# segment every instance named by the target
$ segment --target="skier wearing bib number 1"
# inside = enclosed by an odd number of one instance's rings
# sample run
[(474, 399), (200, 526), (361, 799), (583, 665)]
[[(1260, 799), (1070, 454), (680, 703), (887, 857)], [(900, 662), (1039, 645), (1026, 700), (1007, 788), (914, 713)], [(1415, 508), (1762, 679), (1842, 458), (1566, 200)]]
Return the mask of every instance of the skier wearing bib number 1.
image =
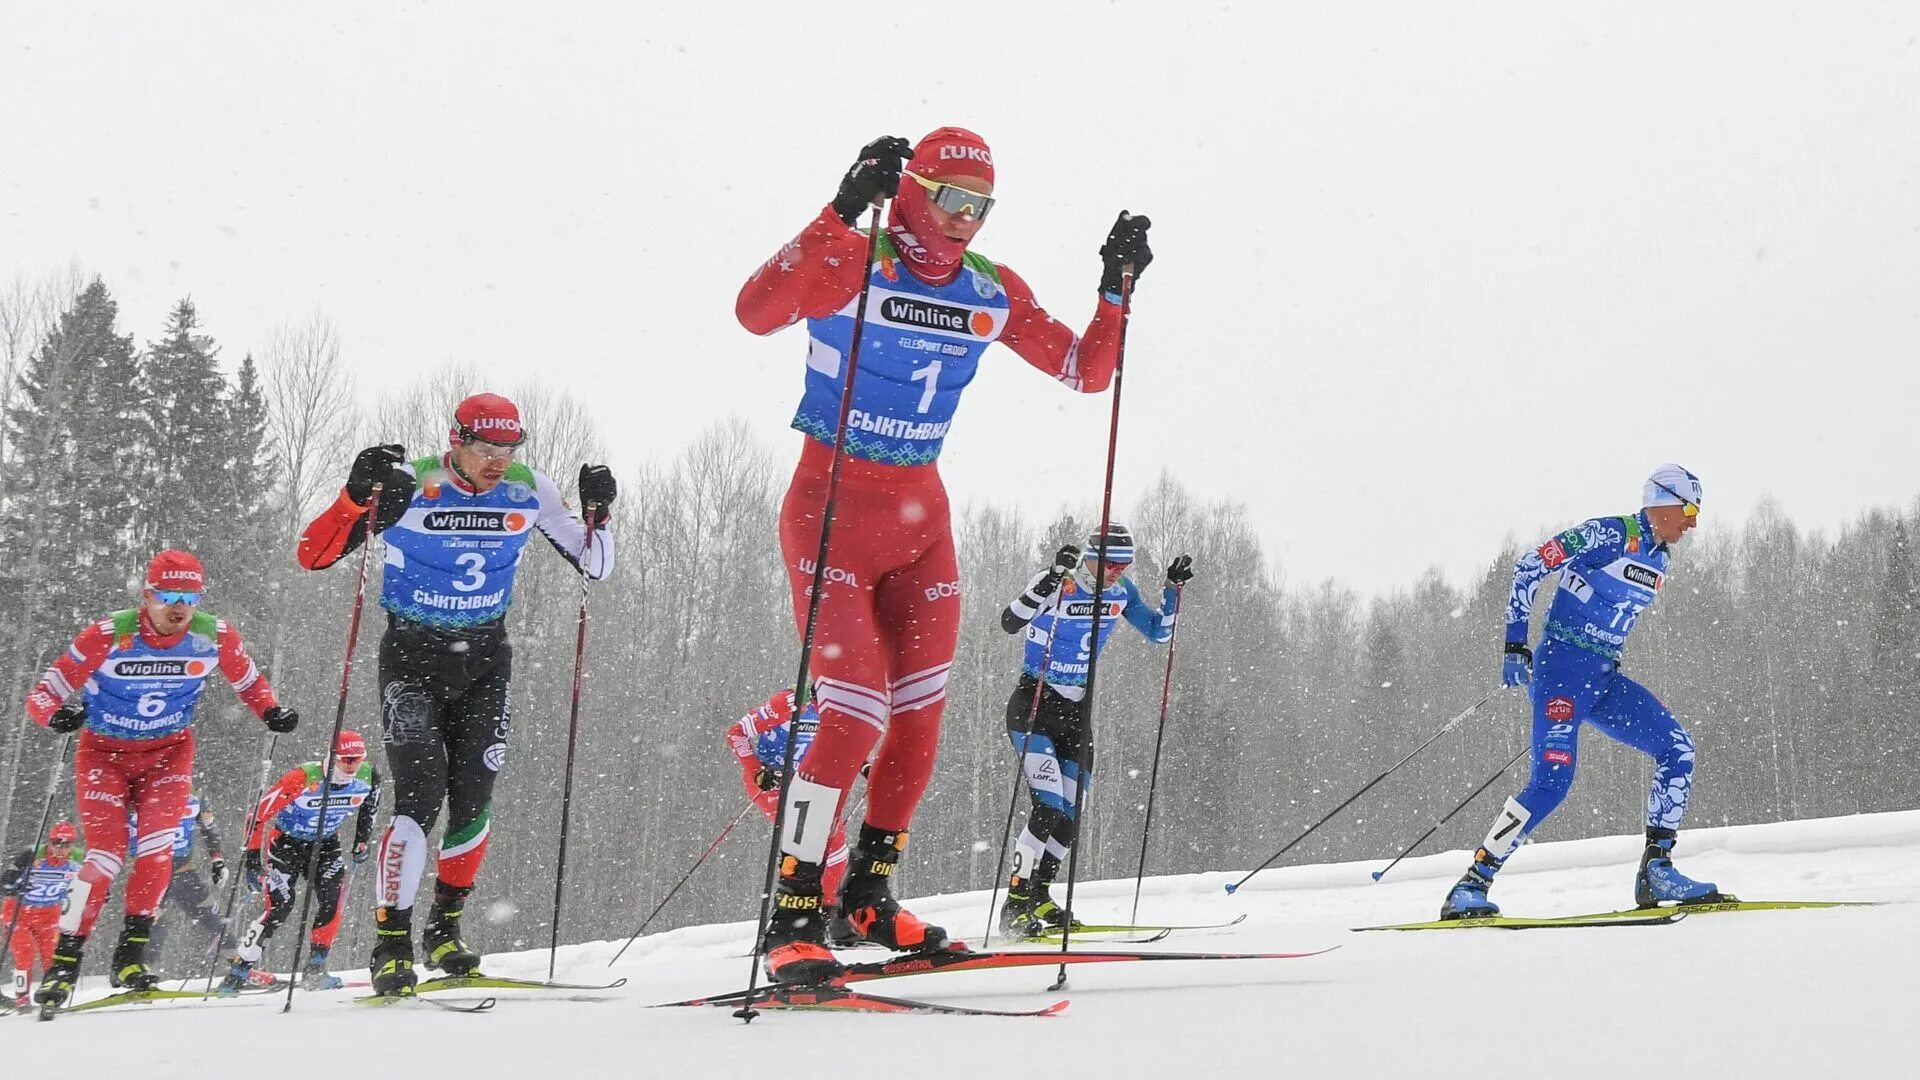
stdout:
[[(1703, 492), (1698, 477), (1675, 464), (1658, 467), (1643, 486), (1643, 509), (1632, 515), (1592, 519), (1551, 538), (1518, 558), (1509, 602), (1503, 678), (1506, 686), (1530, 685), (1534, 713), (1531, 781), (1517, 796), (1508, 799), (1469, 868), (1444, 901), (1441, 920), (1498, 915), (1499, 909), (1486, 896), (1494, 875), (1533, 830), (1563, 801), (1573, 782), (1581, 726), (1587, 725), (1654, 758), (1655, 768), (1647, 801), (1646, 840), (1635, 885), (1636, 904), (1646, 908), (1663, 902), (1708, 903), (1723, 899), (1715, 884), (1691, 880), (1675, 868), (1670, 857), (1689, 796), (1695, 755), (1692, 738), (1657, 698), (1619, 670), (1619, 660), (1636, 618), (1656, 599), (1666, 576), (1671, 547), (1696, 526)], [(1561, 575), (1536, 661), (1527, 645), (1530, 613), (1539, 582), (1556, 571)]]
[(389, 617), (378, 655), (383, 734), (394, 807), (376, 859), (376, 942), (370, 964), (376, 994), (409, 994), (415, 984), (413, 910), (427, 855), (427, 838), (445, 802), (448, 814), (424, 945), (428, 965), (455, 976), (475, 971), (480, 957), (462, 942), (459, 922), (488, 845), (491, 791), (507, 753), (511, 656), (505, 620), (524, 546), (536, 528), (562, 557), (591, 579), (603, 579), (614, 567), (609, 507), (617, 492), (614, 477), (604, 465), (582, 465), (578, 493), (595, 518), (589, 525), (572, 512), (549, 477), (515, 460), (525, 437), (517, 407), (505, 397), (482, 392), (457, 405), (446, 452), (408, 462), (400, 445), (373, 446), (359, 452), (339, 499), (307, 526), (299, 542), (297, 560), (310, 571), (329, 567), (367, 541), (367, 508), (379, 483), (377, 532), (386, 539), (380, 600)]
[[(822, 874), (832, 822), (874, 744), (869, 807), (857, 837), (838, 907), (864, 939), (903, 951), (953, 947), (944, 931), (903, 910), (889, 888), (916, 808), (930, 780), (961, 608), (948, 502), (936, 462), (962, 393), (995, 340), (1075, 392), (1095, 394), (1109, 385), (1118, 359), (1123, 265), (1140, 275), (1151, 261), (1147, 218), (1121, 214), (1100, 251), (1105, 266), (1094, 317), (1082, 336), (1041, 310), (1026, 282), (1012, 270), (968, 249), (994, 203), (995, 167), (988, 145), (974, 132), (948, 126), (910, 146), (901, 138), (881, 138), (864, 147), (830, 204), (753, 274), (739, 293), (735, 314), (745, 329), (764, 336), (805, 321), (808, 337), (805, 390), (793, 424), (806, 438), (780, 513), (780, 537), (798, 627), (805, 628), (855, 317), (863, 284), (869, 289), (832, 531), (811, 661), (820, 715), (818, 736), (788, 785), (775, 904), (764, 942), (768, 973), (775, 981), (807, 983), (840, 971), (827, 947)], [(877, 199), (893, 200), (871, 265), (861, 217)]]
[(171, 875), (174, 842), (192, 790), (194, 762), (193, 716), (207, 678), (217, 671), (231, 683), (241, 700), (277, 734), (293, 731), (299, 714), (278, 704), (233, 626), (197, 608), (207, 585), (199, 559), (184, 551), (168, 550), (155, 555), (148, 566), (140, 607), (115, 613), (83, 630), (27, 695), (29, 718), (59, 733), (81, 730), (74, 756), (76, 800), (88, 850), (59, 921), (60, 935), (35, 1000), (45, 1006), (64, 1006), (77, 979), (84, 945), (94, 929), (114, 879), (129, 858), (130, 812), (139, 823), (125, 899), (126, 916), (109, 972), (112, 986), (151, 990), (161, 979), (145, 962), (154, 920)]

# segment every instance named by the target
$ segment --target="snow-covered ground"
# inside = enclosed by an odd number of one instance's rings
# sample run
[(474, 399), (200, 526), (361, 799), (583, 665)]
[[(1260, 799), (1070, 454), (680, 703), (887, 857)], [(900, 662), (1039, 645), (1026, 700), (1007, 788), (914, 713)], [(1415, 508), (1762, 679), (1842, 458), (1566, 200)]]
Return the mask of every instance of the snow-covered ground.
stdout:
[[(1341, 947), (1324, 956), (1295, 960), (1075, 967), (1065, 994), (1047, 994), (1054, 968), (909, 977), (870, 985), (880, 992), (999, 1007), (1035, 1007), (1062, 995), (1073, 1001), (1064, 1016), (1032, 1019), (769, 1013), (746, 1026), (719, 1009), (648, 1009), (652, 1003), (744, 986), (748, 924), (685, 928), (641, 941), (610, 971), (611, 943), (565, 949), (558, 976), (585, 982), (623, 974), (624, 989), (575, 999), (506, 992), (490, 1015), (354, 1008), (342, 993), (297, 996), (293, 1014), (281, 1016), (279, 996), (209, 1004), (153, 1005), (71, 1015), (49, 1025), (7, 1017), (0, 1052), (8, 1076), (87, 1075), (138, 1078), (305, 1074), (312, 1067), (350, 1075), (490, 1077), (1001, 1076), (1179, 1076), (1184, 1070), (1326, 1077), (1891, 1077), (1920, 1075), (1913, 1028), (1920, 1016), (1920, 811), (1684, 833), (1680, 867), (1751, 899), (1880, 900), (1883, 907), (1701, 915), (1671, 926), (1578, 930), (1350, 934), (1348, 927), (1431, 918), (1464, 853), (1410, 859), (1379, 885), (1361, 863), (1270, 870), (1230, 897), (1227, 872), (1148, 881), (1142, 920), (1201, 923), (1250, 914), (1232, 931), (1177, 936), (1147, 949), (1249, 951)], [(1560, 915), (1627, 906), (1639, 839), (1627, 836), (1529, 846), (1502, 876), (1494, 894), (1510, 914)], [(918, 900), (916, 911), (976, 939), (987, 914), (984, 894)], [(1082, 917), (1124, 918), (1132, 882), (1082, 887)], [(545, 976), (543, 952), (493, 957), (487, 967), (501, 975)]]

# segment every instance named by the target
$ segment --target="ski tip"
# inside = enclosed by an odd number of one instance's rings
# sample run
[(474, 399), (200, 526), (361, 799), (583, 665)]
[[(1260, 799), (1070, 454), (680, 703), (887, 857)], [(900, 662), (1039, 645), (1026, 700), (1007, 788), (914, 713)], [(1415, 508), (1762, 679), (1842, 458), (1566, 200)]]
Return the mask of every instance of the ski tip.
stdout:
[(1045, 1016), (1052, 1016), (1057, 1015), (1066, 1010), (1070, 1003), (1069, 999), (1062, 999), (1046, 1007), (1039, 1011), (1038, 1015)]

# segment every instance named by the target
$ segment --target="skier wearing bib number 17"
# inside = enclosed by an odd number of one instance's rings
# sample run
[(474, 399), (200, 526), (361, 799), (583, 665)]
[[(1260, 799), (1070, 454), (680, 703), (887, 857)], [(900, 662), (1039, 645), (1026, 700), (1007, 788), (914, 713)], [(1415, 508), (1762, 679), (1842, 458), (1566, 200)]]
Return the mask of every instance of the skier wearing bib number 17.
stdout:
[(105, 903), (113, 881), (129, 857), (130, 812), (139, 822), (125, 898), (126, 916), (110, 969), (112, 986), (151, 990), (160, 979), (145, 963), (154, 920), (171, 877), (174, 844), (194, 780), (194, 714), (207, 678), (217, 670), (270, 730), (285, 734), (298, 724), (298, 713), (280, 706), (231, 625), (197, 608), (207, 584), (200, 560), (185, 551), (167, 550), (155, 555), (148, 566), (140, 607), (117, 612), (83, 630), (27, 695), (27, 712), (36, 723), (62, 733), (81, 730), (74, 756), (76, 798), (88, 850), (59, 921), (60, 935), (34, 1000), (50, 1008), (66, 1004), (78, 976), (82, 952)]
[[(1695, 753), (1691, 736), (1655, 696), (1619, 670), (1619, 659), (1637, 617), (1656, 600), (1666, 577), (1671, 546), (1696, 526), (1703, 492), (1698, 477), (1675, 464), (1658, 467), (1643, 486), (1643, 509), (1633, 515), (1590, 519), (1523, 553), (1517, 561), (1509, 603), (1503, 679), (1506, 686), (1530, 685), (1534, 713), (1531, 781), (1517, 796), (1508, 799), (1469, 868), (1444, 901), (1441, 920), (1498, 915), (1499, 909), (1486, 896), (1494, 875), (1533, 830), (1563, 801), (1573, 782), (1581, 727), (1587, 725), (1654, 758), (1655, 767), (1647, 802), (1646, 841), (1635, 885), (1636, 904), (1646, 908), (1663, 902), (1708, 903), (1723, 899), (1715, 884), (1691, 880), (1673, 867), (1671, 854), (1690, 793)], [(1527, 647), (1530, 614), (1539, 582), (1557, 570), (1560, 576), (1537, 659)]]
[(573, 513), (550, 478), (515, 459), (526, 440), (518, 408), (505, 397), (483, 392), (458, 403), (449, 435), (450, 450), (408, 462), (400, 445), (374, 446), (359, 452), (340, 497), (303, 531), (297, 554), (301, 566), (314, 570), (330, 567), (367, 540), (367, 509), (381, 483), (375, 529), (386, 540), (381, 600), (389, 619), (378, 653), (383, 732), (394, 806), (376, 861), (376, 941), (370, 965), (376, 994), (409, 994), (415, 984), (413, 910), (427, 855), (427, 838), (445, 802), (448, 813), (424, 943), (428, 965), (453, 975), (472, 973), (480, 959), (460, 937), (460, 920), (487, 848), (492, 788), (507, 751), (511, 657), (505, 621), (524, 547), (536, 528), (562, 557), (591, 579), (602, 579), (614, 568), (609, 506), (616, 496), (615, 480), (606, 466), (582, 465), (577, 492), (595, 519), (589, 524)]
[[(805, 390), (793, 424), (806, 438), (780, 514), (780, 537), (798, 627), (805, 628), (856, 314), (863, 285), (868, 291), (833, 525), (811, 661), (820, 715), (818, 736), (787, 787), (775, 907), (764, 941), (769, 976), (780, 982), (814, 982), (840, 970), (827, 948), (822, 875), (831, 826), (861, 766), (879, 741), (869, 780), (870, 804), (855, 844), (838, 908), (866, 940), (913, 951), (951, 947), (945, 932), (900, 907), (889, 888), (913, 815), (931, 777), (961, 608), (947, 496), (936, 463), (960, 398), (995, 340), (1074, 392), (1097, 393), (1110, 384), (1120, 351), (1122, 267), (1140, 275), (1151, 261), (1147, 218), (1121, 214), (1100, 251), (1105, 265), (1093, 320), (1081, 336), (1045, 313), (1020, 275), (968, 248), (994, 205), (995, 165), (987, 144), (973, 132), (948, 126), (911, 145), (893, 136), (869, 143), (843, 177), (834, 199), (746, 281), (737, 298), (736, 317), (748, 331), (764, 336), (805, 321), (808, 338)], [(871, 264), (861, 217), (879, 199), (893, 200)]]

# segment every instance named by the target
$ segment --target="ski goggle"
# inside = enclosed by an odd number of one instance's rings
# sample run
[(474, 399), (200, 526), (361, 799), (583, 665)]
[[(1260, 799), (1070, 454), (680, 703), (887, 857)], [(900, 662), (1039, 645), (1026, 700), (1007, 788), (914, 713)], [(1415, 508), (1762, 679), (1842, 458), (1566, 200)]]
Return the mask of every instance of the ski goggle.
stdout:
[(483, 459), (491, 461), (512, 460), (520, 448), (518, 444), (509, 445), (494, 443), (483, 440), (473, 440), (466, 444), (467, 448)]
[(1687, 499), (1677, 492), (1656, 480), (1652, 481), (1656, 487), (1676, 499), (1680, 500), (1683, 516), (1690, 518), (1698, 518), (1700, 511), (1699, 505)]
[(984, 221), (995, 202), (993, 197), (951, 184), (933, 181), (909, 171), (904, 174), (925, 189), (932, 204), (950, 214), (969, 216), (977, 222)]
[(182, 604), (189, 605), (197, 605), (202, 598), (203, 593), (194, 591), (166, 590), (154, 590), (154, 595), (161, 604), (170, 606)]

